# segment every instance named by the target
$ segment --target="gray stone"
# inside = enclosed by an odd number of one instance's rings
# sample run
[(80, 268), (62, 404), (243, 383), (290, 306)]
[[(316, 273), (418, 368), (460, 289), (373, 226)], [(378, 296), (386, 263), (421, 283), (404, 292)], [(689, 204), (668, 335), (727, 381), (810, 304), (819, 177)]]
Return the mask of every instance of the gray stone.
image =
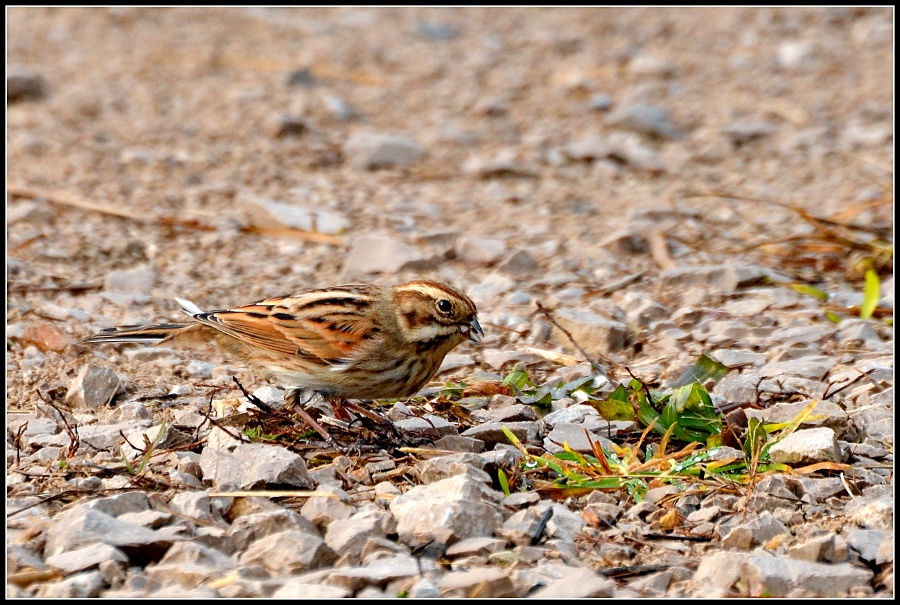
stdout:
[(383, 510), (369, 509), (364, 509), (345, 519), (333, 521), (327, 528), (325, 534), (325, 542), (331, 550), (342, 555), (360, 553), (367, 540), (371, 538), (383, 538), (387, 535), (395, 532), (396, 524), (391, 514)]
[(132, 491), (99, 498), (85, 502), (82, 505), (87, 508), (101, 512), (111, 516), (116, 517), (128, 513), (134, 513), (147, 511), (150, 507), (150, 503), (146, 492), (138, 491)]
[(814, 562), (839, 563), (848, 560), (847, 541), (842, 537), (832, 533), (827, 533), (814, 536), (798, 544), (789, 547), (787, 551), (788, 556), (796, 559)]
[(416, 21), (415, 26), (415, 31), (420, 35), (431, 40), (444, 41), (453, 39), (458, 36), (457, 28), (453, 25), (448, 23), (444, 23), (420, 21)]
[(527, 250), (519, 249), (511, 254), (498, 264), (497, 270), (510, 275), (519, 276), (531, 275), (538, 272), (540, 266), (535, 258)]
[(139, 446), (144, 446), (149, 443), (153, 449), (157, 450), (162, 449), (175, 448), (186, 445), (192, 442), (193, 438), (187, 433), (178, 429), (171, 423), (166, 423), (126, 432), (127, 442)]
[(649, 327), (654, 322), (671, 317), (671, 312), (667, 307), (644, 295), (632, 292), (626, 292), (623, 296), (619, 306), (625, 309), (628, 323), (641, 328)]
[(841, 462), (840, 454), (837, 444), (834, 431), (826, 427), (811, 429), (797, 430), (769, 448), (769, 454), (774, 462), (784, 464), (810, 464), (818, 462)]
[(721, 507), (714, 505), (709, 505), (692, 512), (685, 518), (689, 523), (698, 525), (710, 522), (714, 520), (722, 514), (722, 510)]
[(505, 422), (503, 423), (492, 421), (486, 423), (474, 426), (464, 432), (462, 436), (478, 439), (484, 442), (488, 448), (492, 448), (498, 444), (510, 444), (509, 440), (503, 431), (504, 427), (513, 433), (521, 442), (535, 442), (539, 436), (539, 422)]
[(663, 287), (677, 290), (690, 286), (704, 286), (710, 289), (726, 293), (732, 293), (742, 288), (759, 282), (772, 273), (769, 269), (752, 265), (734, 264), (723, 264), (721, 265), (708, 265), (688, 267), (681, 267), (665, 271), (660, 274), (659, 281)]
[(808, 65), (813, 56), (814, 47), (812, 42), (807, 40), (784, 40), (779, 46), (777, 50), (777, 56), (779, 64), (782, 68), (790, 70), (797, 69)]
[[(825, 400), (819, 400), (812, 412), (812, 417), (803, 423), (803, 427), (827, 427), (832, 429), (837, 437), (843, 436), (849, 427), (849, 420), (847, 412), (832, 402)], [(746, 409), (745, 412), (748, 418), (758, 417), (768, 423), (779, 424), (792, 421), (809, 405), (809, 400), (788, 403), (780, 403), (762, 410)], [(718, 393), (720, 384), (715, 388)]]
[(673, 580), (673, 573), (668, 570), (651, 574), (633, 581), (628, 584), (628, 588), (637, 592), (643, 597), (648, 597), (655, 596), (660, 597), (664, 596)]
[(281, 226), (326, 234), (338, 234), (347, 230), (351, 224), (350, 220), (343, 214), (317, 208), (303, 207), (258, 197), (248, 197), (244, 202), (244, 210), (253, 225), (262, 227)]
[(634, 75), (643, 76), (650, 76), (662, 78), (667, 78), (676, 75), (678, 68), (676, 64), (662, 57), (642, 52), (631, 58), (628, 64), (628, 71)]
[(552, 412), (542, 418), (542, 422), (548, 429), (552, 429), (558, 424), (562, 423), (569, 424), (583, 424), (587, 418), (595, 419), (599, 419), (599, 413), (596, 409), (589, 405), (577, 404), (563, 409)]
[(508, 573), (497, 568), (488, 567), (462, 571), (453, 571), (440, 577), (436, 584), (443, 598), (505, 598), (518, 596)]
[(96, 543), (84, 547), (50, 556), (46, 560), (47, 565), (61, 570), (69, 574), (82, 571), (96, 567), (104, 561), (115, 561), (123, 564), (128, 562), (128, 557), (119, 549), (108, 544)]
[(553, 509), (553, 512), (546, 524), (544, 528), (544, 536), (549, 539), (556, 539), (574, 543), (576, 536), (582, 532), (585, 522), (582, 516), (571, 511), (566, 507), (561, 504), (554, 502), (541, 502), (534, 507), (536, 515), (540, 518), (544, 516), (548, 508)]
[(846, 484), (838, 477), (825, 477), (821, 478), (809, 477), (801, 477), (800, 481), (802, 488), (804, 497), (810, 497), (813, 502), (824, 503), (827, 499), (844, 494), (846, 494)]
[(457, 475), (466, 474), (475, 479), (488, 484), (493, 483), (490, 477), (484, 470), (486, 462), (473, 453), (461, 453), (459, 454), (447, 455), (426, 459), (416, 464), (414, 468), (417, 477), (422, 484), (430, 484)]
[(781, 378), (785, 375), (797, 376), (818, 381), (824, 379), (829, 372), (836, 366), (839, 360), (831, 356), (810, 355), (797, 359), (793, 359), (768, 363), (759, 370), (760, 377), (767, 377)]
[(537, 419), (534, 409), (530, 406), (523, 404), (516, 404), (497, 407), (491, 406), (485, 409), (475, 411), (471, 414), (473, 419), (479, 421), (515, 422), (522, 421), (533, 421)]
[(894, 539), (892, 534), (885, 538), (879, 546), (878, 550), (876, 553), (875, 563), (879, 565), (885, 565), (894, 561), (894, 552), (893, 547)]
[(893, 529), (893, 521), (894, 503), (892, 495), (877, 497), (864, 496), (853, 499), (845, 507), (844, 514), (849, 522), (863, 528), (882, 530), (888, 530)]
[(333, 563), (337, 556), (326, 544), (322, 538), (312, 534), (296, 530), (289, 530), (263, 537), (250, 545), (239, 557), (240, 566), (259, 565), (274, 575), (290, 574), (315, 569)]
[(734, 548), (742, 550), (749, 550), (760, 545), (764, 545), (776, 536), (784, 534), (790, 535), (790, 531), (769, 512), (765, 510), (759, 517), (739, 524), (730, 531), (722, 540), (722, 545), (727, 548)]
[(602, 93), (598, 93), (590, 98), (590, 108), (595, 110), (602, 111), (609, 110), (613, 104), (612, 98), (608, 94)]
[(396, 428), (402, 431), (416, 431), (432, 437), (437, 438), (444, 436), (457, 434), (457, 429), (455, 425), (444, 418), (433, 414), (427, 414), (421, 417), (415, 416), (401, 419), (394, 422)]
[(810, 325), (803, 324), (789, 326), (773, 331), (770, 336), (771, 340), (782, 344), (788, 347), (814, 347), (825, 343), (836, 333), (836, 328), (831, 325)]
[(310, 520), (293, 511), (282, 509), (283, 510), (266, 511), (237, 517), (229, 527), (225, 535), (231, 552), (241, 553), (252, 543), (266, 536), (288, 530), (292, 530), (312, 535), (317, 537), (321, 537), (315, 524)]
[(328, 485), (320, 485), (316, 491), (319, 495), (311, 495), (300, 510), (301, 514), (322, 530), (332, 522), (349, 518), (355, 510), (346, 503), (349, 496), (340, 488)]
[(469, 437), (465, 437), (458, 435), (447, 435), (434, 442), (434, 446), (436, 450), (441, 450), (446, 451), (480, 453), (485, 451), (485, 443), (481, 440)]
[(443, 257), (428, 253), (401, 240), (395, 235), (376, 233), (365, 233), (351, 239), (350, 248), (345, 257), (342, 274), (345, 279), (355, 279), (374, 273), (383, 273), (392, 274), (405, 270), (425, 270), (435, 267)]
[(622, 508), (614, 504), (598, 502), (585, 505), (583, 511), (586, 516), (591, 516), (601, 523), (609, 527), (614, 526), (622, 513)]
[(169, 509), (174, 513), (182, 517), (196, 520), (205, 524), (225, 526), (224, 518), (233, 502), (232, 498), (222, 497), (212, 497), (206, 492), (201, 491), (195, 492), (185, 491), (178, 493), (172, 497), (168, 504)]
[(397, 520), (397, 532), (402, 542), (414, 546), (424, 545), (432, 541), (447, 544), (469, 537), (482, 536), (491, 536), (502, 520), (499, 504), (501, 496), (483, 483), (466, 475), (458, 475), (432, 484), (415, 487), (392, 502), (389, 507)]
[(624, 106), (612, 116), (610, 116), (610, 122), (615, 125), (659, 138), (672, 139), (680, 139), (683, 135), (672, 121), (668, 109), (640, 102), (632, 105)]
[(508, 148), (497, 151), (492, 157), (473, 156), (467, 159), (462, 166), (463, 172), (485, 179), (509, 176), (532, 177), (534, 173), (520, 164), (517, 159), (518, 151), (514, 148)]
[(126, 513), (117, 517), (124, 522), (152, 529), (157, 529), (171, 523), (174, 517), (172, 514), (160, 511), (152, 510), (146, 510), (146, 511)]
[(544, 448), (551, 453), (556, 453), (564, 450), (563, 444), (567, 443), (570, 449), (583, 453), (591, 453), (593, 449), (591, 443), (599, 444), (609, 450), (611, 442), (608, 438), (597, 435), (587, 429), (584, 425), (558, 422), (544, 440)]
[(390, 582), (400, 579), (414, 577), (428, 573), (434, 570), (433, 562), (425, 558), (417, 558), (407, 554), (396, 554), (374, 560), (362, 567), (340, 568), (328, 575), (327, 580), (328, 584), (335, 585), (357, 592), (368, 586), (384, 587)]
[[(856, 588), (870, 584), (873, 573), (848, 564), (822, 564), (769, 555), (721, 551), (702, 558), (692, 581), (695, 596), (703, 598), (718, 598), (737, 595), (744, 596), (765, 594), (772, 597), (787, 597), (798, 587), (803, 587), (807, 592), (806, 596), (834, 598), (848, 595)], [(735, 594), (734, 587), (740, 587)]]
[(862, 343), (864, 344), (881, 342), (881, 339), (875, 330), (872, 321), (859, 319), (846, 319), (841, 321), (837, 334), (837, 338), (843, 343), (849, 344), (854, 343)]
[(264, 487), (286, 487), (308, 489), (313, 488), (314, 484), (308, 473), (306, 463), (302, 457), (278, 446), (259, 444), (240, 444), (231, 452), (205, 447), (201, 453), (200, 464), (203, 470), (204, 480), (210, 481), (219, 489), (231, 489), (246, 490)]
[(98, 597), (106, 584), (102, 574), (98, 571), (81, 573), (70, 576), (58, 582), (42, 585), (34, 596), (45, 599), (81, 599)]
[(123, 522), (105, 513), (82, 506), (76, 506), (58, 514), (46, 532), (45, 556), (49, 557), (96, 543), (102, 543), (116, 547), (128, 554), (140, 552), (147, 556), (155, 552), (161, 554), (167, 550), (176, 539), (170, 535)]
[(710, 352), (710, 356), (726, 366), (748, 365), (758, 367), (766, 363), (766, 355), (738, 349), (717, 349)]
[(407, 137), (387, 133), (369, 132), (358, 132), (348, 137), (343, 146), (343, 152), (349, 163), (354, 166), (361, 169), (373, 169), (389, 167), (402, 167), (417, 163), (424, 157), (425, 151), (417, 142)]
[(476, 364), (475, 360), (471, 355), (450, 353), (444, 359), (436, 375), (436, 376), (462, 368), (470, 367)]
[(764, 477), (757, 485), (755, 490), (750, 494), (747, 509), (753, 512), (761, 512), (766, 511), (775, 512), (781, 509), (795, 510), (800, 504), (803, 491), (802, 485), (797, 478), (784, 474), (773, 474)]
[(607, 139), (609, 150), (608, 155), (611, 159), (626, 163), (630, 167), (656, 174), (666, 172), (666, 166), (662, 159), (655, 149), (642, 143), (638, 135), (625, 132), (612, 132)]
[(531, 544), (532, 540), (536, 535), (540, 524), (540, 514), (535, 506), (527, 509), (518, 511), (504, 521), (502, 526), (497, 531), (497, 535), (517, 545), (526, 545)]
[(156, 273), (154, 269), (148, 265), (141, 265), (126, 269), (113, 270), (107, 273), (104, 280), (104, 289), (109, 292), (131, 294), (149, 294), (154, 286), (156, 279)]
[(476, 556), (485, 556), (505, 550), (507, 545), (506, 540), (484, 536), (464, 539), (448, 547), (445, 552), (445, 556), (452, 558)]
[(110, 403), (122, 385), (120, 380), (116, 373), (110, 368), (94, 364), (88, 364), (82, 368), (78, 375), (71, 381), (66, 397), (66, 401), (69, 406), (77, 408), (97, 409)]
[(507, 255), (508, 249), (504, 240), (499, 239), (470, 236), (463, 236), (456, 245), (456, 255), (459, 259), (470, 262), (488, 265), (497, 262), (502, 258)]
[(359, 112), (342, 97), (332, 94), (324, 94), (321, 98), (321, 102), (329, 113), (336, 119), (344, 122), (352, 120), (360, 117)]
[(339, 587), (313, 583), (309, 583), (300, 578), (290, 578), (270, 596), (274, 599), (337, 599), (346, 598), (352, 596), (352, 592), (344, 588)]
[[(591, 355), (602, 356), (617, 352), (622, 349), (625, 345), (628, 334), (627, 326), (621, 322), (612, 320), (592, 312), (574, 308), (566, 308), (556, 311), (555, 318), (563, 328), (567, 329), (575, 340)], [(555, 330), (552, 337), (555, 341), (564, 346), (572, 346), (566, 336)]]
[[(887, 405), (875, 404), (862, 407), (851, 411), (850, 416), (853, 424), (858, 427), (869, 437), (887, 443), (893, 443), (894, 431), (893, 424), (894, 420), (893, 403)], [(894, 390), (892, 386), (881, 393), (887, 397), (893, 397)]]
[(482, 360), (493, 369), (499, 371), (512, 364), (517, 364), (521, 362), (527, 364), (538, 362), (543, 360), (543, 358), (535, 354), (522, 351), (513, 351), (498, 349), (484, 349), (482, 352)]
[(591, 133), (566, 145), (562, 150), (566, 157), (572, 160), (579, 161), (588, 161), (601, 159), (609, 157), (610, 153), (610, 148), (603, 137), (595, 133)]
[(158, 579), (163, 585), (175, 581), (183, 586), (192, 588), (226, 575), (234, 566), (230, 557), (215, 549), (193, 542), (183, 542), (174, 545), (158, 563), (147, 566), (146, 571), (147, 575), (150, 580)]
[(722, 127), (721, 131), (723, 135), (729, 139), (734, 146), (740, 146), (752, 141), (768, 137), (775, 133), (776, 129), (772, 123), (762, 120), (740, 119), (732, 122)]

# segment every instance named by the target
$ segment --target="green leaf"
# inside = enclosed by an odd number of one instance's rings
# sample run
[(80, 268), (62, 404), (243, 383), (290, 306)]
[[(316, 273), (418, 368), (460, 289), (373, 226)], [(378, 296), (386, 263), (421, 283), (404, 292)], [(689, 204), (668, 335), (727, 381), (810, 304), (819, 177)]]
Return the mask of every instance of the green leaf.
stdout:
[(768, 440), (768, 435), (762, 420), (757, 417), (751, 417), (748, 422), (748, 427), (742, 448), (749, 462), (757, 457), (757, 452), (761, 452)]
[(501, 425), (501, 428), (504, 434), (511, 443), (520, 450), (523, 454), (528, 455), (526, 450), (519, 439), (515, 435), (514, 433), (504, 426)]
[(829, 298), (829, 294), (822, 290), (803, 284), (797, 284), (795, 283), (790, 285), (793, 289), (799, 293), (812, 296), (826, 303)]
[(825, 313), (827, 319), (833, 323), (840, 323), (841, 319), (837, 314), (829, 310), (828, 309)]
[(524, 404), (531, 405), (547, 406), (551, 405), (553, 400), (550, 387), (546, 386), (541, 386), (531, 394), (523, 394), (518, 397), (519, 401)]
[(680, 387), (694, 383), (698, 383), (703, 384), (710, 380), (717, 381), (723, 377), (728, 373), (728, 367), (707, 354), (703, 353), (698, 359), (693, 366), (686, 371), (676, 382), (675, 386)]
[(628, 393), (624, 385), (619, 385), (607, 398), (598, 402), (593, 401), (589, 403), (600, 413), (601, 417), (608, 421), (618, 420), (627, 421), (634, 421), (634, 410), (628, 400)]
[(502, 386), (510, 386), (519, 391), (521, 391), (527, 387), (533, 387), (533, 383), (526, 372), (518, 369), (513, 369), (502, 381)]
[(872, 315), (877, 307), (880, 296), (880, 280), (876, 272), (872, 269), (868, 269), (865, 274), (865, 278), (864, 299), (860, 309), (860, 319), (869, 319)]
[(510, 490), (508, 480), (506, 474), (502, 469), (498, 469), (498, 479), (502, 490), (505, 497), (508, 497), (510, 494)]

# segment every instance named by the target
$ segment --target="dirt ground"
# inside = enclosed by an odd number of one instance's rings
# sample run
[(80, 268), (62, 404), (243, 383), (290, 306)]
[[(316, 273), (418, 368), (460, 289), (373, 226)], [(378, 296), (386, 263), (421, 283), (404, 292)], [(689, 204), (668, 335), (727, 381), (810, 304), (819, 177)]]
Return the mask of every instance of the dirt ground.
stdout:
[[(483, 8), (151, 9), (7, 8), (7, 68), (30, 78), (33, 91), (7, 105), (7, 410), (26, 413), (40, 402), (38, 392), (59, 394), (87, 362), (100, 361), (116, 369), (130, 396), (164, 393), (198, 379), (180, 364), (128, 357), (110, 347), (88, 348), (75, 342), (107, 326), (179, 318), (173, 296), (188, 298), (202, 308), (226, 308), (267, 297), (359, 279), (391, 283), (414, 277), (438, 278), (473, 293), (493, 349), (521, 347), (507, 329), (531, 325), (535, 308), (516, 305), (516, 290), (564, 298), (572, 274), (589, 294), (634, 272), (659, 273), (666, 255), (622, 256), (608, 245), (639, 209), (693, 208), (713, 220), (727, 207), (714, 193), (788, 203), (828, 217), (890, 194), (893, 180), (894, 29), (892, 8), (492, 9)], [(407, 137), (422, 156), (403, 165), (367, 168), (365, 155), (347, 142), (373, 132)], [(769, 225), (772, 237), (797, 235), (806, 228), (795, 214), (759, 200), (737, 205), (746, 221)], [(320, 213), (311, 231), (258, 219), (260, 199)], [(216, 365), (212, 378), (225, 382), (234, 374), (252, 389), (265, 383), (231, 359), (211, 351), (184, 355)], [(692, 246), (690, 234), (675, 232), (668, 241), (677, 266), (709, 263), (712, 256)], [(397, 261), (395, 251), (353, 249), (372, 234), (402, 241), (410, 262)], [(823, 268), (822, 280), (859, 292), (859, 278), (843, 264)], [(892, 225), (892, 204), (874, 206), (854, 218), (875, 228)], [(520, 272), (506, 257), (522, 249), (534, 265)], [(362, 258), (386, 270), (360, 273), (355, 262)], [(532, 331), (529, 345), (558, 348)], [(622, 360), (641, 361), (639, 348), (620, 352)], [(457, 350), (481, 362), (477, 348)], [(47, 334), (20, 338), (30, 328)], [(501, 242), (496, 256), (485, 242)]]
[[(601, 280), (611, 276), (598, 245), (633, 208), (663, 206), (690, 195), (717, 191), (790, 202), (828, 215), (874, 195), (892, 176), (892, 10), (874, 9), (13, 9), (8, 10), (8, 66), (30, 70), (44, 79), (47, 94), (38, 101), (11, 104), (8, 116), (7, 184), (49, 191), (134, 215), (202, 221), (221, 228), (209, 233), (56, 204), (44, 206), (8, 226), (8, 283), (41, 286), (52, 282), (100, 284), (111, 270), (148, 265), (153, 281), (149, 305), (114, 305), (97, 297), (38, 291), (9, 297), (10, 321), (45, 301), (65, 306), (87, 303), (91, 321), (66, 321), (63, 328), (77, 339), (109, 323), (176, 317), (172, 296), (188, 297), (203, 307), (225, 307), (304, 288), (331, 285), (350, 273), (342, 261), (352, 238), (377, 230), (413, 240), (438, 233), (487, 236), (542, 254), (542, 270), (551, 275), (564, 267)], [(256, 197), (334, 211), (350, 222), (333, 245), (242, 233), (232, 226), (246, 224), (245, 201)], [(566, 147), (616, 129), (616, 109), (637, 104), (664, 107), (674, 136), (640, 133), (642, 149), (653, 155), (653, 169), (615, 160), (567, 160)], [(410, 136), (427, 151), (423, 160), (404, 169), (364, 170), (342, 159), (342, 144), (358, 130)], [(487, 277), (492, 267), (449, 260), (424, 272), (464, 286)], [(22, 375), (10, 369), (8, 393), (15, 408), (33, 402)], [(510, 158), (514, 170), (477, 170), (499, 157)], [(301, 124), (298, 135), (281, 136), (284, 115)], [(773, 209), (752, 203), (742, 209), (752, 217)], [(735, 124), (749, 129), (747, 136), (722, 134)], [(608, 97), (610, 109), (592, 109), (597, 95)], [(328, 101), (337, 98), (352, 110), (329, 110)], [(392, 282), (403, 276), (374, 274), (370, 279)], [(869, 220), (890, 220), (885, 212)]]

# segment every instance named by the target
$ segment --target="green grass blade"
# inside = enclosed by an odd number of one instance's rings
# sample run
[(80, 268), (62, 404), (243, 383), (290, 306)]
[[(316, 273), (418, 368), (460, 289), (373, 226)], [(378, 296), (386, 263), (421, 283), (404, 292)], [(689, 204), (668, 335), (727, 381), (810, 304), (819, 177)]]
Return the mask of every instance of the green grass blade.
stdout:
[(864, 298), (860, 310), (860, 319), (867, 319), (871, 318), (874, 312), (877, 307), (880, 296), (880, 280), (876, 272), (872, 269), (868, 269), (865, 274), (865, 279)]
[(506, 498), (510, 495), (510, 490), (508, 480), (506, 474), (502, 469), (498, 469), (498, 479), (503, 493)]

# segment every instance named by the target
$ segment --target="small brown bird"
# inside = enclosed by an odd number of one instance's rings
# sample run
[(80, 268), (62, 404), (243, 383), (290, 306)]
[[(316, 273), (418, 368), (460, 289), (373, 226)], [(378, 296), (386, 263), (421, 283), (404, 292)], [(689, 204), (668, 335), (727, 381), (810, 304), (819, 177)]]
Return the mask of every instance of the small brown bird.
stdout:
[(289, 296), (272, 298), (228, 310), (204, 312), (188, 301), (176, 299), (190, 319), (187, 323), (125, 326), (105, 329), (84, 341), (90, 343), (135, 342), (185, 344), (207, 340), (214, 341), (252, 366), (257, 367), (294, 393), (303, 390), (318, 392), (326, 398), (342, 400), (351, 399), (401, 398), (413, 395), (435, 375), (447, 353), (466, 340), (478, 343), (485, 336), (477, 318), (475, 305), (465, 294), (450, 286), (436, 281), (418, 280), (391, 287), (367, 284), (355, 284), (302, 291)]

